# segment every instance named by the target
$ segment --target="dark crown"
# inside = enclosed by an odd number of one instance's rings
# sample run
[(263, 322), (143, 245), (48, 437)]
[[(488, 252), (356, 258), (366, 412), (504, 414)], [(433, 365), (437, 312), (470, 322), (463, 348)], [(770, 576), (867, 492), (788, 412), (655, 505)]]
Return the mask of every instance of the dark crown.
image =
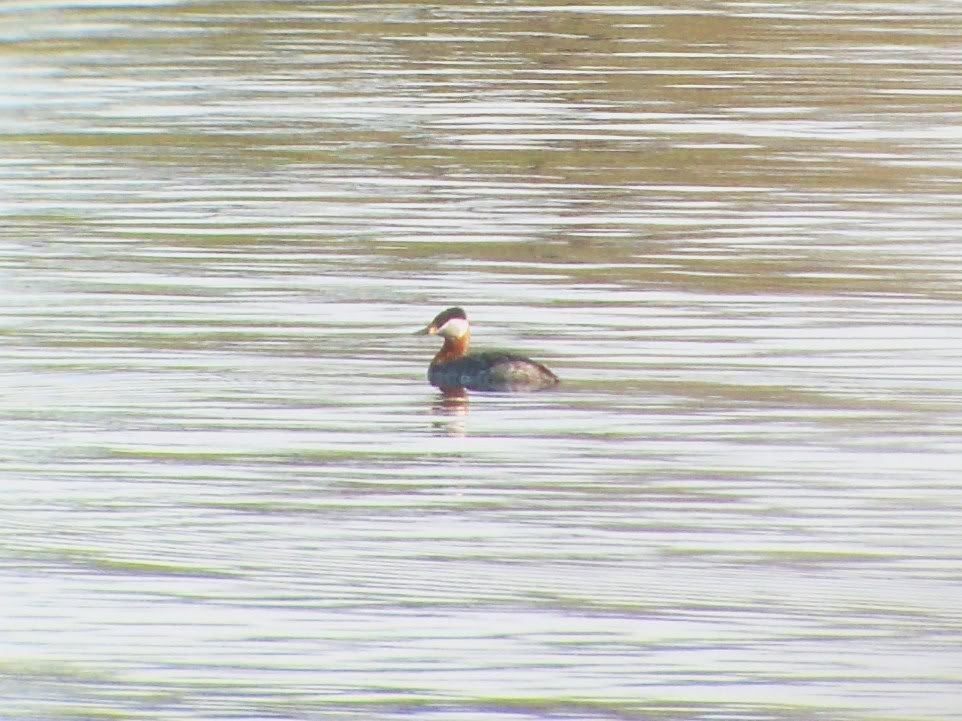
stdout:
[(459, 307), (451, 307), (438, 314), (430, 324), (436, 328), (439, 328), (453, 318), (466, 319), (465, 311)]

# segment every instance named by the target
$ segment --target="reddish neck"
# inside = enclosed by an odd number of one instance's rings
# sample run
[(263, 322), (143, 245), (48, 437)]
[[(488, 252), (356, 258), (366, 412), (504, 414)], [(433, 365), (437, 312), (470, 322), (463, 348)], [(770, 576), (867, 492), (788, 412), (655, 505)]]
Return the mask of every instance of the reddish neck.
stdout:
[(432, 365), (447, 363), (458, 359), (466, 355), (470, 344), (470, 331), (460, 337), (456, 338), (445, 337), (443, 345), (439, 352), (435, 355), (432, 361)]

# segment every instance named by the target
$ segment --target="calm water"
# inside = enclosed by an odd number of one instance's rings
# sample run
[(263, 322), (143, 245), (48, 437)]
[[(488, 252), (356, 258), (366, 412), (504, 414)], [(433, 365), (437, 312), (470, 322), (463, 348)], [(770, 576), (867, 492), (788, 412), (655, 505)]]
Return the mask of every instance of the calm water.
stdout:
[[(0, 703), (3, 720), (174, 719), (438, 719), (900, 720), (962, 719), (962, 245), (962, 10), (957, 3), (655, 3), (651, 4), (91, 2), (7, 2), (0, 11), (0, 320), (5, 347), (0, 365)], [(477, 345), (516, 347), (549, 364), (565, 381), (556, 392), (443, 400), (423, 378), (437, 342), (410, 334), (452, 303), (468, 308)]]

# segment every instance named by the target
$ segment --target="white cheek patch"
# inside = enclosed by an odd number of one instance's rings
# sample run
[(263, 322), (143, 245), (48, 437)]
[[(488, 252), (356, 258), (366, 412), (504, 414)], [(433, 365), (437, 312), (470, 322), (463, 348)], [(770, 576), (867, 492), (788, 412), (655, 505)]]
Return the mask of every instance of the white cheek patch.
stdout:
[(438, 329), (437, 334), (447, 338), (458, 338), (464, 335), (468, 330), (469, 326), (466, 319), (456, 318), (451, 318)]

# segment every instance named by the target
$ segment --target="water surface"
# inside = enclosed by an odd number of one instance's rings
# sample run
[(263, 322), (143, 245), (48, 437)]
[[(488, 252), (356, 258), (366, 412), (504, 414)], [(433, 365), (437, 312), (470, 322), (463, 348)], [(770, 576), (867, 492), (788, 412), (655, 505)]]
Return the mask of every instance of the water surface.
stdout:
[[(0, 453), (0, 694), (7, 719), (528, 719), (958, 719), (962, 671), (960, 349), (962, 56), (955, 3), (486, 4), (74, 3), (8, 3), (0, 14), (0, 309), (3, 449)], [(468, 308), (478, 346), (512, 346), (548, 363), (565, 381), (556, 392), (443, 400), (423, 377), (437, 341), (410, 334), (452, 303)]]

